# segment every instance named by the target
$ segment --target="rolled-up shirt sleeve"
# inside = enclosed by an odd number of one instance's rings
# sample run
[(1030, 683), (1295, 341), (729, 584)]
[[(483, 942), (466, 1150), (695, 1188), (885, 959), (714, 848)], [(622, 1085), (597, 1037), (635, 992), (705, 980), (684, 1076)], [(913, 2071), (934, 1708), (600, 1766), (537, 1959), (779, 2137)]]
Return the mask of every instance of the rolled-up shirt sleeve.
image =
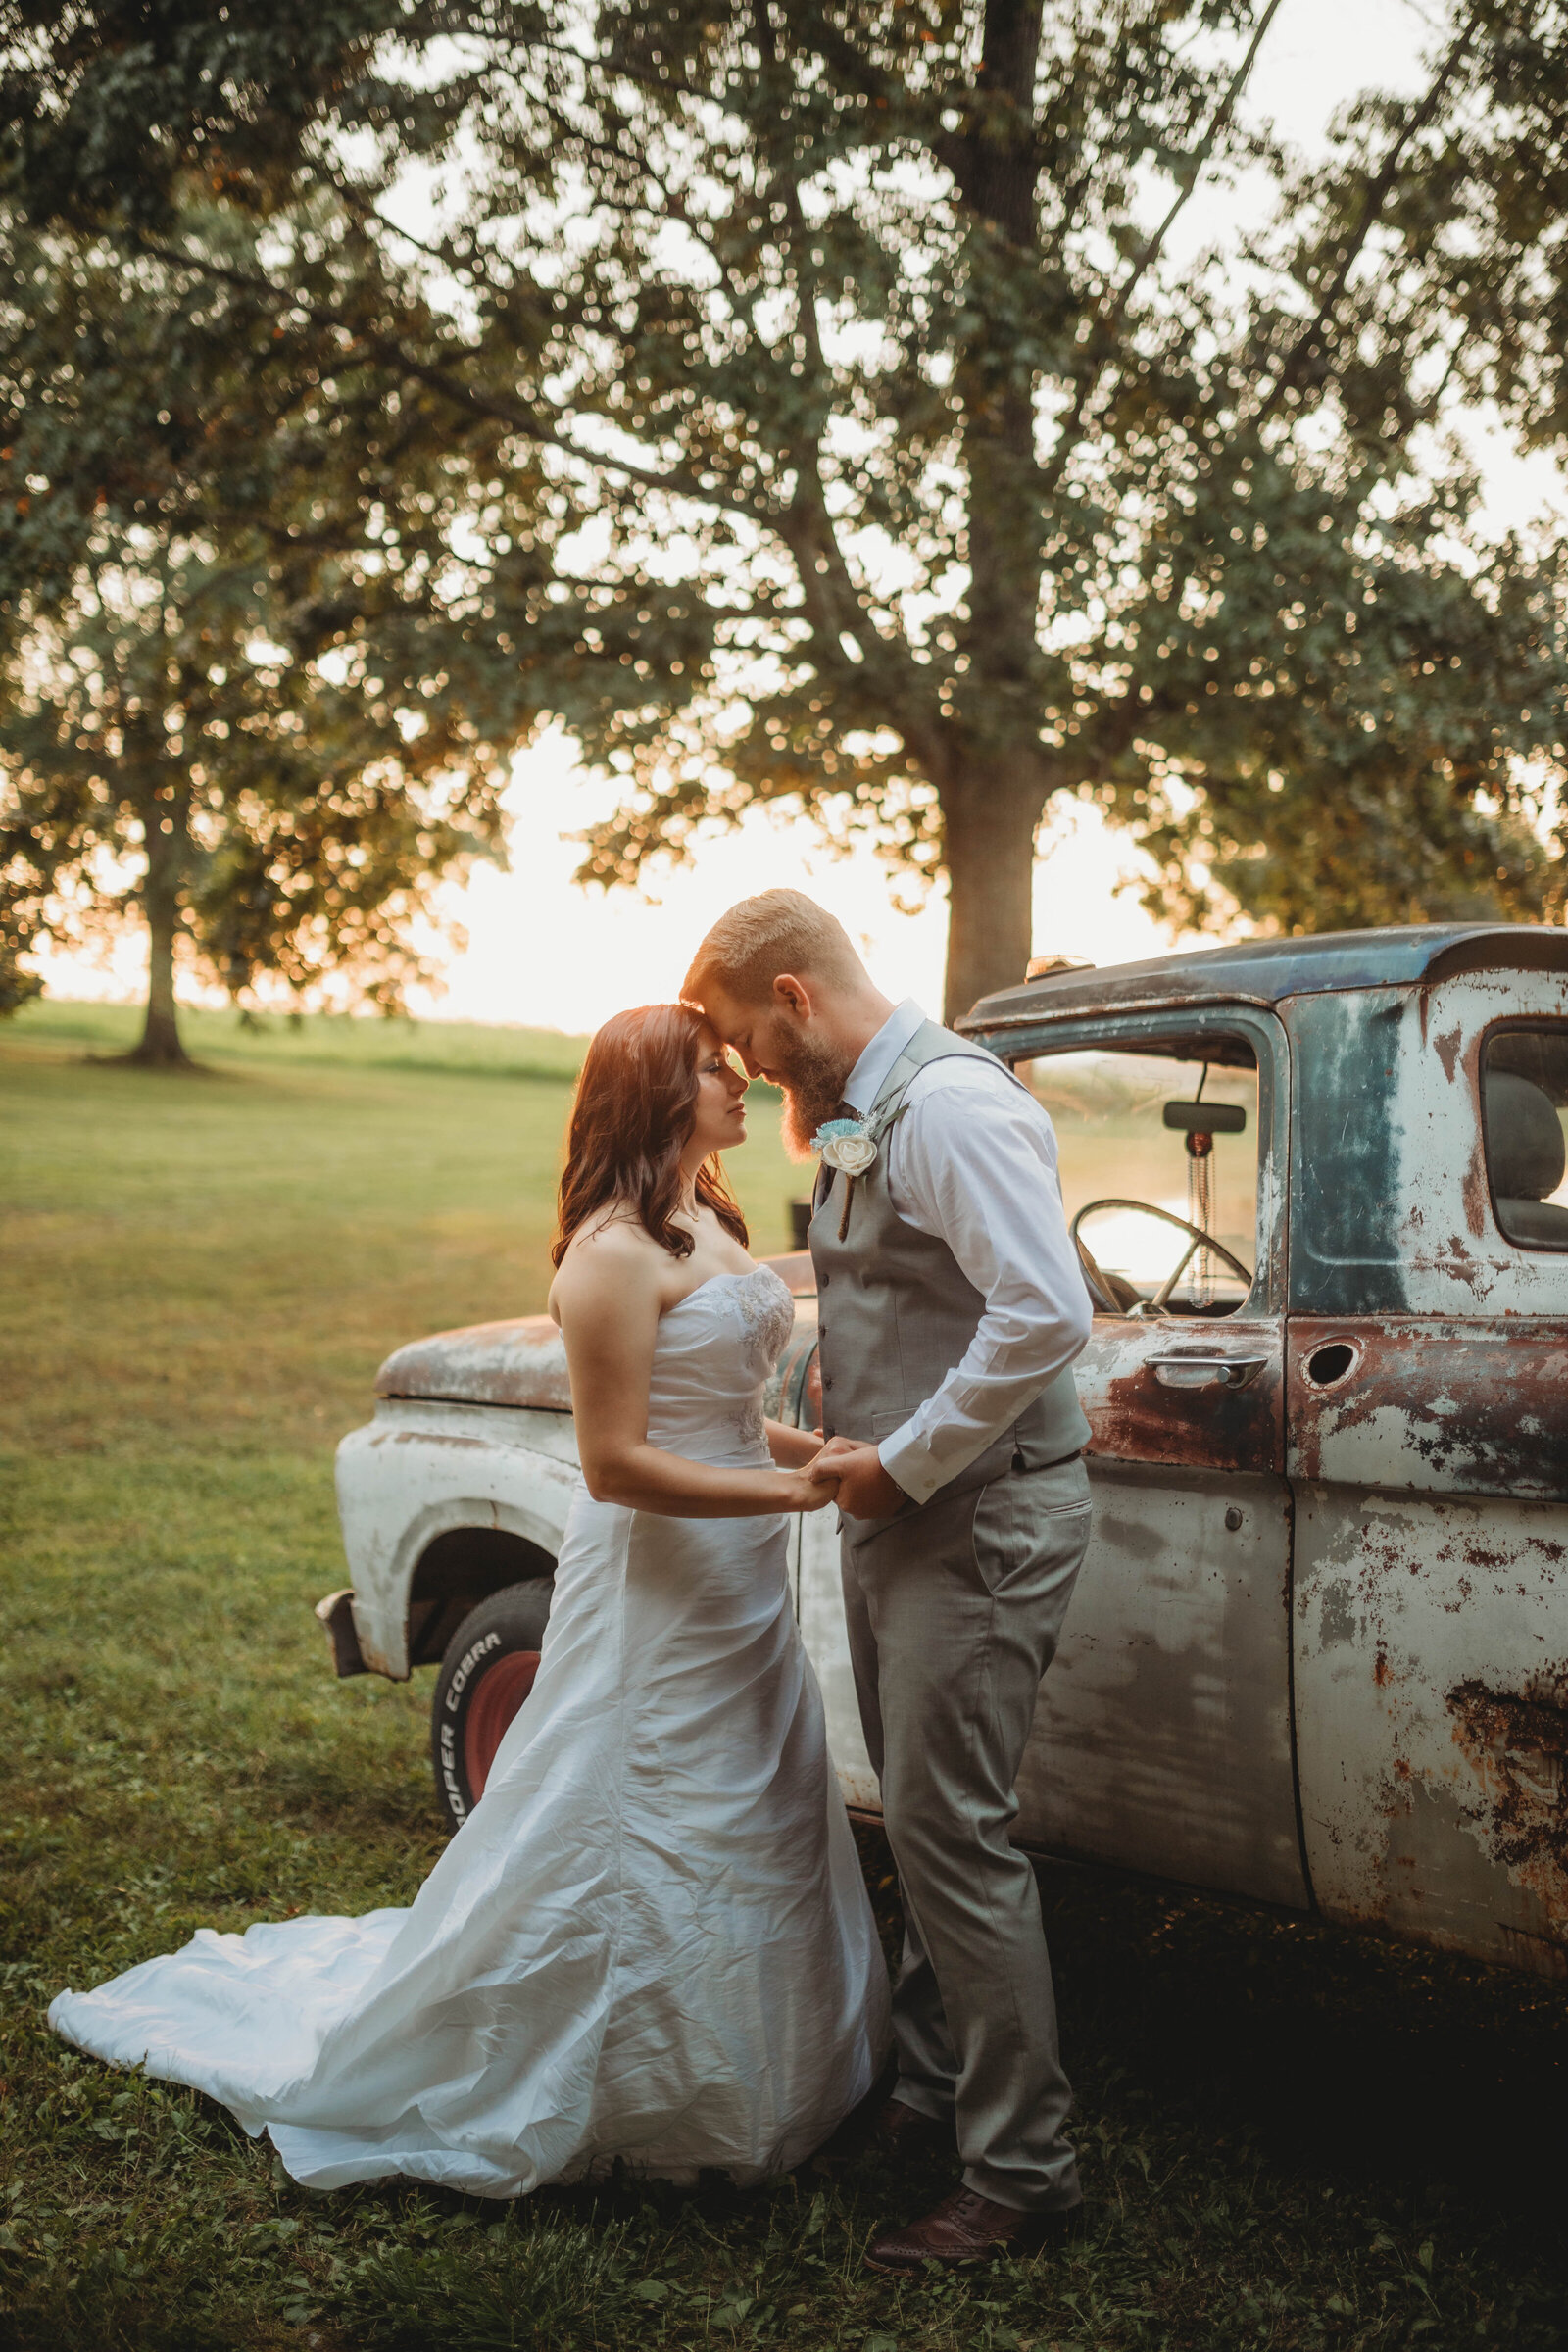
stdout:
[(922, 1072), (890, 1138), (888, 1187), (893, 1207), (908, 1223), (943, 1240), (986, 1305), (963, 1357), (926, 1401), (877, 1448), (885, 1469), (911, 1499), (923, 1503), (975, 1459), (1083, 1349), (1092, 1329), (1092, 1306), (1067, 1230), (1058, 1181), (1054, 1133), (1043, 1106), (1010, 1080), (970, 1059), (951, 1059)]

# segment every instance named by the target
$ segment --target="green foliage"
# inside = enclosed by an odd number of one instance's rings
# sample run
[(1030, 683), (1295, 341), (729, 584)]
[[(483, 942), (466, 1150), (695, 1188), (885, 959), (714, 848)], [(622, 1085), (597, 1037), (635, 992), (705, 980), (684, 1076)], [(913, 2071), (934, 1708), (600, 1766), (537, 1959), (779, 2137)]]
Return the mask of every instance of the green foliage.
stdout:
[[(0, 1692), (7, 1783), (0, 1827), (0, 2341), (17, 2352), (1557, 2352), (1568, 2331), (1562, 2096), (1568, 2042), (1564, 1990), (1197, 1899), (1051, 1873), (1044, 1886), (1093, 2219), (1089, 2237), (1060, 2255), (903, 2283), (863, 2270), (868, 2232), (947, 2190), (940, 2165), (900, 2182), (870, 2156), (746, 2193), (616, 2183), (497, 2207), (404, 2183), (311, 2197), (207, 2100), (97, 2066), (49, 2034), (42, 2011), (62, 1984), (87, 1985), (204, 1928), (408, 1902), (441, 1847), (425, 1746), (429, 1681), (333, 1680), (311, 1604), (344, 1575), (330, 1490), (333, 1440), (366, 1416), (378, 1356), (421, 1330), (539, 1307), (565, 1090), (503, 1073), (571, 1065), (580, 1040), (326, 1018), (242, 1029), (231, 1012), (188, 1016), (209, 1074), (201, 1083), (82, 1059), (125, 1044), (133, 1016), (116, 1007), (29, 1005), (1, 1040), (0, 1522), (9, 1595)], [(732, 1167), (764, 1248), (781, 1243), (785, 1163), (760, 1134)], [(886, 1936), (896, 1929), (891, 1859), (868, 1832), (861, 1852)]]
[[(39, 218), (85, 220), (224, 284), (217, 220), (260, 215), (271, 231), (242, 289), (301, 354), (330, 338), (390, 419), (412, 399), (449, 451), (487, 645), (514, 676), (514, 716), (556, 712), (627, 795), (588, 844), (587, 872), (621, 881), (759, 800), (804, 804), (832, 834), (868, 826), (909, 874), (950, 877), (954, 1003), (1016, 974), (1027, 949), (1030, 843), (1051, 799), (1088, 791), (1156, 851), (1176, 909), (1207, 919), (1215, 875), (1255, 916), (1289, 927), (1444, 912), (1554, 913), (1559, 870), (1537, 835), (1566, 733), (1562, 542), (1487, 541), (1476, 482), (1447, 436), (1463, 405), (1487, 399), (1522, 442), (1556, 447), (1564, 428), (1562, 200), (1568, 191), (1568, 52), (1561, 5), (1477, 0), (1435, 36), (1426, 87), (1408, 100), (1367, 94), (1343, 112), (1325, 161), (1306, 165), (1248, 126), (1245, 80), (1279, 0), (881, 5), (706, 0), (437, 6), (358, 0), (242, 13), (212, 0), (77, 6), (64, 28), (35, 1), (1, 95), (14, 187)], [(1220, 251), (1174, 259), (1177, 219), (1200, 182), (1236, 188), (1238, 228)], [(406, 233), (398, 190), (411, 166), (444, 190), (428, 239)]]
[(32, 926), (8, 919), (5, 909), (0, 909), (0, 1018), (6, 1017), (42, 993), (42, 984), (36, 975), (24, 969), (18, 958), (32, 942)]
[[(366, 448), (352, 380), (324, 407), (310, 354), (276, 354), (270, 321), (243, 292), (144, 258), (124, 267), (104, 242), (14, 230), (5, 238), (0, 404), (14, 497), (0, 512), (0, 903), (13, 929), (69, 937), (138, 911), (152, 932), (152, 1014), (173, 1038), (172, 956), (181, 933), (196, 963), (239, 997), (269, 974), (300, 994), (330, 972), (347, 973), (361, 997), (394, 1009), (409, 979), (427, 975), (410, 935), (437, 881), (501, 852), (502, 753), (515, 720), (476, 687), (438, 452)], [(237, 270), (256, 256), (243, 222), (218, 218), (207, 242)]]

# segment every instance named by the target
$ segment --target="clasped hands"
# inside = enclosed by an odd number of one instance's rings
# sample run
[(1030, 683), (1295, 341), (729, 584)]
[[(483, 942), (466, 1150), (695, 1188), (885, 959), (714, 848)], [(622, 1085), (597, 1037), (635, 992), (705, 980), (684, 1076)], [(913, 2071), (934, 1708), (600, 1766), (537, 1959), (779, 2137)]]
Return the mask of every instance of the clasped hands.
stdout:
[(827, 1441), (805, 1467), (806, 1475), (814, 1481), (836, 1481), (838, 1507), (848, 1516), (858, 1519), (878, 1519), (892, 1516), (907, 1497), (884, 1468), (875, 1445), (839, 1436)]

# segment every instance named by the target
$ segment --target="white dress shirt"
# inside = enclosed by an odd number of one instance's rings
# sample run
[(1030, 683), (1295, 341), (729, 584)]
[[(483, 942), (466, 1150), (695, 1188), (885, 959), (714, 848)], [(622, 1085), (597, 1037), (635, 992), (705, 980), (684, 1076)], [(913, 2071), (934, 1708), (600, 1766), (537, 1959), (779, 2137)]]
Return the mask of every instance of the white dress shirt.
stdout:
[[(1046, 1110), (1001, 1067), (963, 1055), (927, 1064), (916, 1073), (904, 1097), (906, 1111), (885, 1137), (889, 1197), (895, 1212), (915, 1229), (943, 1241), (986, 1303), (974, 1336), (960, 1361), (907, 1421), (877, 1447), (885, 1469), (910, 1498), (923, 1503), (979, 1455), (1084, 1348), (1092, 1327), (1092, 1306), (1067, 1230), (1058, 1182), (1055, 1137)], [(913, 1000), (905, 1000), (865, 1048), (844, 1087), (844, 1102), (860, 1117), (869, 1112), (890, 1071), (926, 1018)]]

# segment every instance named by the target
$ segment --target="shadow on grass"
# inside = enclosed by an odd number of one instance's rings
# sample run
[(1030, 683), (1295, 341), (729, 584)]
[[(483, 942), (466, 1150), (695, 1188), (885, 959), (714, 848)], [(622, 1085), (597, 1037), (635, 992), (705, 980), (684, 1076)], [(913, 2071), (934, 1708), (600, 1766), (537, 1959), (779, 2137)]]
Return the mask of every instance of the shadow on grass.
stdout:
[(1201, 2148), (1249, 2143), (1271, 2168), (1386, 2196), (1436, 2199), (1456, 2216), (1520, 2230), (1537, 2256), (1547, 2252), (1566, 2277), (1560, 2217), (1568, 2190), (1568, 2140), (1558, 2127), (1568, 2086), (1568, 2002), (1562, 1986), (1324, 1928), (1079, 1874), (1047, 1870), (1043, 1887), (1061, 2002), (1071, 2041), (1085, 2057), (1084, 2090), (1160, 2114), (1166, 2129)]
[(78, 1064), (103, 1069), (126, 1071), (183, 1079), (218, 1075), (211, 1064), (187, 1054), (177, 1059), (149, 1055), (132, 1049), (122, 1053), (107, 1054), (90, 1051), (75, 1058)]

